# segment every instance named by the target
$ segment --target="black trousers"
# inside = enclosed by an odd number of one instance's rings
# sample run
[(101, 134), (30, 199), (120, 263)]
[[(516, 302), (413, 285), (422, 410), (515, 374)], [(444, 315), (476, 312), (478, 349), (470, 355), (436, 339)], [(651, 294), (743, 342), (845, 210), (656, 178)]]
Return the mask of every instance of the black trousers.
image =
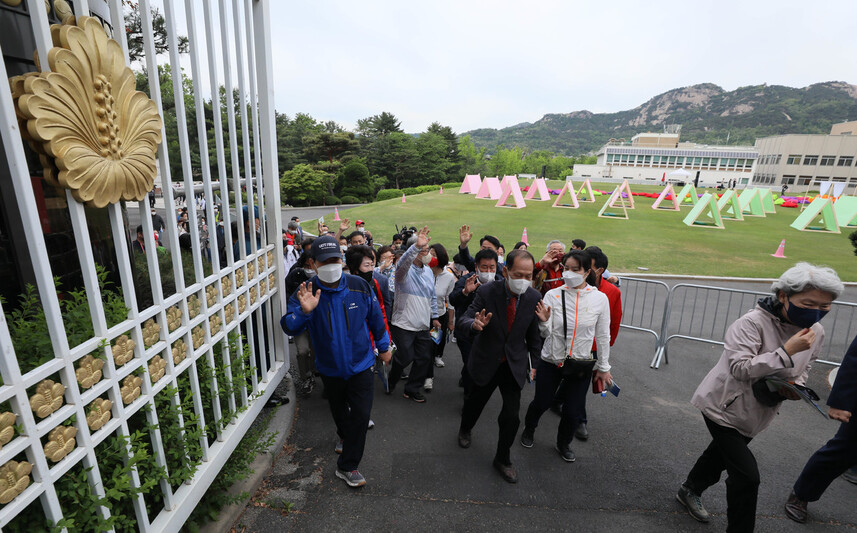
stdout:
[[(585, 409), (586, 397), (591, 381), (591, 374), (575, 377), (563, 377), (562, 369), (551, 363), (540, 360), (537, 370), (535, 395), (528, 408), (525, 419), (525, 427), (535, 430), (542, 415), (552, 404), (557, 393), (562, 392), (562, 404), (561, 419), (558, 430), (556, 442), (561, 448), (570, 444), (575, 431), (585, 416)], [(564, 385), (557, 391), (561, 381)]]
[(794, 491), (798, 498), (809, 502), (819, 500), (832, 481), (851, 467), (857, 466), (857, 421), (852, 420), (848, 423), (842, 423), (836, 435), (821, 448), (812, 455), (794, 486)]
[(753, 454), (748, 447), (751, 438), (741, 435), (737, 430), (719, 425), (703, 415), (707, 427), (713, 439), (708, 447), (699, 458), (689, 474), (685, 483), (688, 488), (700, 495), (709, 487), (718, 482), (723, 471), (727, 472), (726, 486), (727, 502), (727, 532), (752, 532), (754, 528), (760, 478), (757, 463)]
[(408, 381), (404, 387), (405, 393), (412, 394), (420, 391), (428, 374), (432, 359), (433, 342), (428, 331), (412, 331), (403, 329), (396, 326), (391, 326), (390, 331), (397, 348), (391, 369), (389, 380), (391, 389), (397, 383), (405, 367), (413, 363), (409, 375)]
[(457, 343), (460, 351), (463, 364), (461, 372), (461, 376), (465, 399), (471, 394), (473, 386), (473, 382), (467, 370), (467, 365), (472, 345), (470, 340), (461, 338), (457, 338)]
[(471, 393), (465, 400), (460, 427), (461, 432), (470, 432), (478, 420), (485, 406), (497, 388), (499, 388), (503, 400), (501, 410), (497, 420), (499, 427), (499, 434), (495, 459), (506, 465), (511, 464), (510, 455), (510, 449), (515, 439), (520, 423), (519, 417), (521, 389), (515, 379), (507, 362), (503, 362), (490, 381), (484, 386), (473, 384)]
[(337, 462), (338, 468), (345, 471), (356, 470), (363, 456), (368, 425), (373, 402), (373, 384), (374, 376), (371, 368), (346, 379), (321, 375), (328, 397), (329, 406), (337, 429), (337, 434), (343, 441), (343, 450)]

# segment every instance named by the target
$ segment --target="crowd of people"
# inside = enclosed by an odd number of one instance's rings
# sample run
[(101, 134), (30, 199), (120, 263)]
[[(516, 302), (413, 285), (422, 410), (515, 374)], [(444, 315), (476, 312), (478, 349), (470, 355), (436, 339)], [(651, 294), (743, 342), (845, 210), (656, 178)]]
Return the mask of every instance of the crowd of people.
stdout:
[[(444, 347), (449, 339), (457, 343), (463, 362), (459, 384), (464, 393), (457, 445), (470, 448), (473, 428), (497, 388), (502, 398), (493, 466), (504, 480), (515, 484), (518, 475), (510, 454), (520, 428), (521, 391), (527, 381), (535, 381), (535, 396), (527, 407), (519, 443), (530, 449), (541, 417), (550, 408), (561, 416), (555, 442), (560, 459), (575, 462), (572, 440), (588, 440), (586, 400), (590, 388), (597, 393), (612, 386), (611, 348), (616, 340), (622, 315), (620, 279), (609, 273), (607, 253), (576, 238), (568, 250), (563, 240), (551, 240), (538, 261), (525, 242), (517, 242), (508, 253), (496, 236), (484, 234), (474, 255), (469, 248), (474, 234), (466, 224), (459, 229), (459, 241), (452, 256), (442, 244), (432, 243), (429, 228), (404, 228), (391, 237), (390, 245), (377, 243), (362, 221), (341, 221), (336, 232), (319, 223), (317, 237), (304, 237), (298, 218), (293, 218), (284, 234), (288, 307), (280, 325), (294, 340), (297, 353), (299, 393), (306, 398), (313, 393), (316, 375), (321, 377), (339, 438), (336, 475), (354, 488), (367, 483), (358, 470), (371, 420), (376, 374), (389, 396), (401, 385), (401, 397), (423, 405), (434, 386), (434, 369), (444, 367)], [(753, 531), (760, 476), (748, 442), (771, 422), (783, 400), (800, 398), (788, 387), (763, 394), (761, 386), (774, 376), (804, 386), (811, 362), (817, 358), (825, 335), (819, 322), (844, 287), (833, 270), (799, 262), (772, 285), (772, 294), (731, 325), (726, 335), (724, 354), (693, 395), (692, 404), (700, 409), (712, 440), (675, 494), (695, 520), (709, 521), (700, 495), (727, 471), (728, 531)], [(817, 500), (833, 479), (842, 474), (857, 482), (857, 434), (849, 420), (857, 402), (857, 339), (847, 353), (829, 401), (830, 417), (843, 423), (835, 437), (809, 460), (785, 506), (787, 517), (806, 522), (808, 502)]]

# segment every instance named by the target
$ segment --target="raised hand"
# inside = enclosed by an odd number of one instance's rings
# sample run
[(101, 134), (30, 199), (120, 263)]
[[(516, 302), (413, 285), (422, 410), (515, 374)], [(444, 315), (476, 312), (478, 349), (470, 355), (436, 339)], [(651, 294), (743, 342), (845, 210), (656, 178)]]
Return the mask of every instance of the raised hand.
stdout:
[(428, 227), (424, 226), (417, 234), (417, 240), (416, 245), (418, 249), (423, 249), (427, 246), (430, 239), (428, 235), (430, 231)]
[(488, 325), (493, 315), (492, 313), (486, 313), (486, 309), (482, 309), (481, 311), (476, 313), (473, 321), (472, 329), (476, 331), (482, 331), (484, 327)]
[(464, 295), (468, 295), (475, 291), (481, 284), (478, 279), (478, 275), (475, 273), (465, 281), (465, 287), (463, 291)]
[(341, 232), (344, 232), (350, 228), (350, 221), (348, 218), (344, 218), (346, 219), (341, 220), (339, 228)]
[(552, 264), (558, 260), (558, 259), (553, 251), (547, 251), (543, 257), (539, 262), (544, 266)]
[(789, 339), (783, 346), (788, 355), (791, 356), (795, 354), (809, 349), (812, 345), (816, 337), (815, 333), (812, 329), (804, 328)]
[(313, 294), (311, 282), (305, 282), (299, 286), (297, 296), (304, 314), (310, 314), (317, 306), (319, 302), (321, 293), (320, 289), (316, 290), (314, 294)]
[(551, 308), (547, 306), (541, 301), (539, 301), (536, 306), (535, 313), (541, 322), (545, 322), (549, 319), (551, 312)]
[(459, 231), (460, 243), (460, 247), (466, 247), (473, 236), (473, 234), (470, 230), (470, 226), (465, 224), (466, 225), (462, 225)]

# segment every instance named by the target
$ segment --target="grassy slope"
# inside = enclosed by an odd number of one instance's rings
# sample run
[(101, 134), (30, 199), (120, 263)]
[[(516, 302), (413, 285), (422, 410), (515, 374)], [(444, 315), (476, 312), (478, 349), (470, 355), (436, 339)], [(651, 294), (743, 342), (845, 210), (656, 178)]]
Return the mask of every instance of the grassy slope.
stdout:
[[(522, 230), (526, 226), (532, 250), (537, 257), (549, 240), (556, 238), (568, 243), (575, 238), (582, 238), (589, 244), (601, 246), (610, 258), (610, 270), (617, 272), (631, 272), (644, 266), (652, 273), (711, 275), (750, 277), (777, 277), (788, 267), (800, 260), (832, 266), (845, 281), (857, 281), (857, 273), (853, 267), (857, 262), (847, 236), (851, 230), (843, 229), (841, 235), (798, 231), (788, 227), (799, 214), (798, 209), (778, 208), (777, 213), (763, 218), (746, 218), (743, 222), (725, 221), (726, 229), (690, 228), (681, 222), (691, 208), (684, 207), (681, 212), (651, 210), (653, 199), (635, 196), (636, 209), (629, 211), (629, 220), (597, 218), (597, 213), (608, 196), (596, 197), (596, 203), (581, 203), (580, 209), (551, 208), (551, 202), (529, 202), (525, 209), (494, 208), (495, 202), (449, 191), (441, 195), (436, 192), (408, 197), (405, 205), (398, 199), (374, 203), (341, 212), (342, 218), (364, 219), (378, 241), (387, 243), (395, 231), (394, 224), (416, 226), (429, 225), (433, 241), (454, 249), (458, 241), (457, 228), (466, 223), (471, 225), (476, 246), (479, 237), (487, 233), (497, 236), (505, 246), (510, 247), (520, 240)], [(782, 238), (786, 239), (785, 260), (771, 257)], [(636, 192), (657, 192), (661, 187), (631, 187)], [(314, 227), (314, 221), (308, 221), (304, 227)], [(331, 224), (332, 214), (325, 219)]]

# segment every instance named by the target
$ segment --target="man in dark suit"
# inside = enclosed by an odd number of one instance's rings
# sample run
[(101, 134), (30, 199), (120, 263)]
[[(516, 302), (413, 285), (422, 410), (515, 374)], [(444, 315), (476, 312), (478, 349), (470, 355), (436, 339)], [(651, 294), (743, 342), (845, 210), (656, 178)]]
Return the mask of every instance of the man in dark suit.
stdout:
[(856, 337), (846, 352), (827, 401), (829, 408), (828, 413), (831, 418), (841, 422), (839, 429), (835, 436), (811, 457), (797, 480), (785, 506), (786, 515), (792, 520), (803, 523), (807, 520), (807, 502), (818, 501), (832, 481), (850, 468), (857, 466), (857, 421), (851, 421), (852, 415), (857, 409), (857, 339)]
[(495, 389), (499, 388), (504, 401), (499, 418), (499, 437), (493, 464), (505, 480), (511, 483), (517, 482), (517, 475), (510, 458), (510, 448), (515, 439), (520, 422), (519, 413), (521, 391), (526, 379), (532, 375), (533, 362), (538, 361), (543, 343), (539, 330), (539, 321), (547, 320), (550, 311), (541, 303), (541, 295), (531, 286), (534, 262), (533, 255), (523, 250), (515, 250), (507, 256), (503, 273), (504, 281), (493, 281), (478, 288), (474, 300), (458, 323), (456, 337), (470, 339), (473, 343), (466, 368), (473, 381), (473, 388), (464, 405), (458, 438), (460, 447), (467, 448), (471, 445), (471, 431)]

